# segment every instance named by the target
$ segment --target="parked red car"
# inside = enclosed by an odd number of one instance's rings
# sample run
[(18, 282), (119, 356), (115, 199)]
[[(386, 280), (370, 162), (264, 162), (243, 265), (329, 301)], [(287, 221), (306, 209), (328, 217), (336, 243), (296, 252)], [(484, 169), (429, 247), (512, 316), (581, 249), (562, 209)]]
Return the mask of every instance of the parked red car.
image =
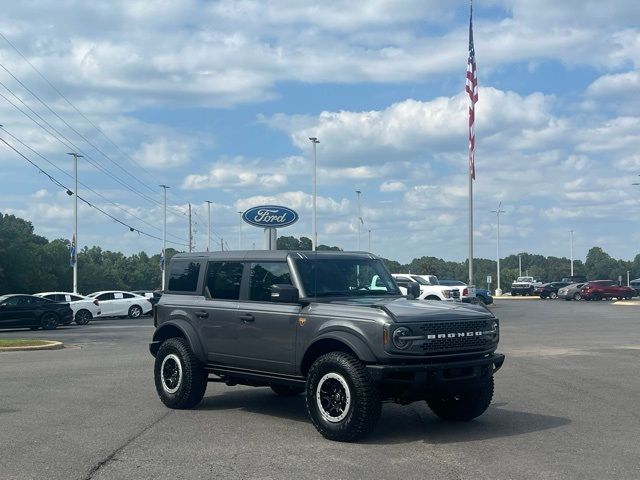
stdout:
[(586, 300), (600, 300), (605, 298), (630, 299), (637, 294), (634, 289), (626, 286), (619, 286), (617, 282), (609, 280), (597, 280), (595, 281), (590, 281), (584, 285), (580, 292), (581, 297)]

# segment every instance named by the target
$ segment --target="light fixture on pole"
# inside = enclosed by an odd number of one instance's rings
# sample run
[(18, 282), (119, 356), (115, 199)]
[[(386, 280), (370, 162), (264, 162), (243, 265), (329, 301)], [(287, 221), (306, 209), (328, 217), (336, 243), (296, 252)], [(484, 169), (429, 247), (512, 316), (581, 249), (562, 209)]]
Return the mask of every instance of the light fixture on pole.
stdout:
[(358, 217), (357, 222), (357, 248), (358, 252), (360, 250), (361, 228), (362, 224), (364, 223), (361, 214), (361, 206), (360, 197), (362, 192), (360, 190), (356, 190), (357, 198)]
[(211, 244), (211, 211), (210, 207), (212, 202), (207, 200), (206, 203), (207, 203), (208, 211), (208, 233), (207, 252), (211, 251), (210, 250)]
[(163, 234), (162, 243), (161, 262), (162, 279), (161, 290), (164, 291), (166, 284), (166, 251), (167, 211), (167, 189), (171, 188), (166, 185), (160, 185), (161, 188), (163, 188)]
[(69, 152), (68, 155), (72, 155), (74, 158), (74, 189), (73, 193), (75, 198), (74, 199), (74, 235), (72, 245), (73, 250), (72, 254), (73, 274), (73, 293), (78, 294), (78, 261), (77, 263), (78, 241), (78, 177), (77, 164), (78, 158), (83, 158), (83, 155), (73, 152)]
[(506, 212), (501, 209), (501, 203), (500, 201), (497, 210), (493, 210), (492, 213), (496, 213), (497, 219), (497, 287), (495, 291), (495, 296), (502, 296), (502, 291), (500, 287), (500, 227), (500, 214)]
[(317, 137), (309, 137), (309, 139), (313, 145), (313, 183), (312, 206), (312, 250), (316, 252), (317, 242), (317, 175), (317, 166), (316, 147), (318, 143), (320, 143)]
[(573, 248), (573, 236), (574, 230), (569, 230), (570, 236), (570, 266), (571, 264), (570, 270), (570, 274), (572, 278), (574, 275), (574, 269)]

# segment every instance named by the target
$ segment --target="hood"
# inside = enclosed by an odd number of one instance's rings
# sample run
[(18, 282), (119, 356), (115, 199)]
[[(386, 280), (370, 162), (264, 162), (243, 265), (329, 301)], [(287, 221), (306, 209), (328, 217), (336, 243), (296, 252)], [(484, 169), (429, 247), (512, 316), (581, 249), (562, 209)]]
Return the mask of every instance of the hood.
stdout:
[(335, 300), (329, 303), (376, 308), (383, 310), (396, 322), (401, 323), (427, 321), (442, 321), (466, 319), (470, 320), (491, 318), (495, 317), (485, 307), (471, 304), (443, 302), (439, 301), (409, 300), (405, 298), (397, 298), (393, 299), (368, 297), (370, 298), (355, 298)]

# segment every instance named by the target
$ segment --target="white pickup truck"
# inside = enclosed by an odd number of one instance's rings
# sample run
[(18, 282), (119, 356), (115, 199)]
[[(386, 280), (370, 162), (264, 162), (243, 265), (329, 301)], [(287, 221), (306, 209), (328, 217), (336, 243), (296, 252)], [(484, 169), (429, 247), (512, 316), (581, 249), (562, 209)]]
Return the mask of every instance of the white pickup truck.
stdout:
[(417, 282), (420, 286), (420, 294), (419, 299), (424, 300), (457, 301), (460, 301), (460, 292), (457, 288), (439, 285), (437, 277), (432, 275), (398, 274), (392, 274), (402, 292), (406, 295), (406, 288), (409, 282)]
[(542, 283), (529, 276), (522, 276), (524, 277), (519, 277), (512, 283), (511, 288), (511, 296), (523, 295), (524, 296), (529, 295), (533, 295), (536, 287), (540, 286)]

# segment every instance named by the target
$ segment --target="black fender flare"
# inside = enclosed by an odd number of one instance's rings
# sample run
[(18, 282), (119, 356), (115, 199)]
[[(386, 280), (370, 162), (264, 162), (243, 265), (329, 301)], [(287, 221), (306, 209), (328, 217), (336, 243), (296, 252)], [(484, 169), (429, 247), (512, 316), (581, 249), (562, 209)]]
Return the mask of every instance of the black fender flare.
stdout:
[(377, 362), (377, 360), (373, 352), (367, 343), (356, 334), (345, 330), (334, 330), (324, 333), (315, 339), (312, 344), (310, 344), (305, 353), (312, 351), (313, 348), (322, 342), (328, 340), (336, 341), (342, 343), (355, 353), (355, 354), (362, 362), (369, 363)]
[(185, 338), (195, 356), (203, 363), (207, 361), (206, 354), (197, 333), (191, 324), (186, 320), (182, 318), (176, 318), (161, 324), (154, 333), (152, 342), (150, 343), (149, 348), (152, 355), (156, 356), (158, 350), (162, 342), (167, 339), (178, 336)]

